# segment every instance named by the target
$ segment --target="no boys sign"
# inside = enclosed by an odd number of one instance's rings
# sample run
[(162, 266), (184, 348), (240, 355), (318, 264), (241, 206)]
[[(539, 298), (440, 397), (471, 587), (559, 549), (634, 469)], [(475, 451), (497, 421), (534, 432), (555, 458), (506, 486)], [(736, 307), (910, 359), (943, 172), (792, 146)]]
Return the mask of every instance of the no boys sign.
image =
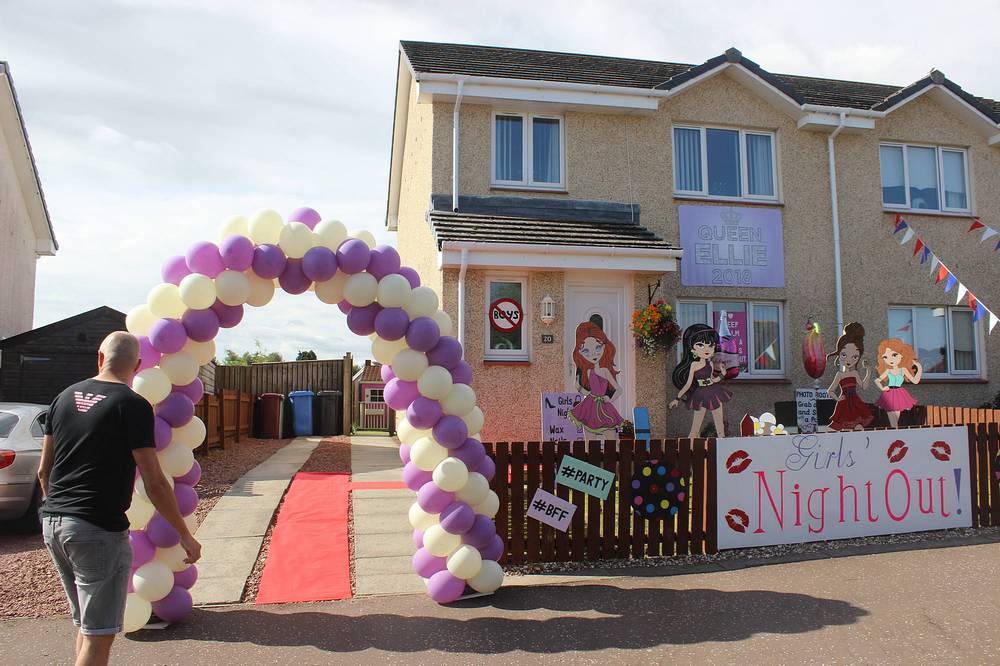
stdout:
[(510, 298), (502, 298), (493, 302), (490, 306), (490, 319), (492, 327), (498, 331), (505, 332), (512, 332), (517, 330), (521, 327), (523, 320), (523, 312), (519, 303)]

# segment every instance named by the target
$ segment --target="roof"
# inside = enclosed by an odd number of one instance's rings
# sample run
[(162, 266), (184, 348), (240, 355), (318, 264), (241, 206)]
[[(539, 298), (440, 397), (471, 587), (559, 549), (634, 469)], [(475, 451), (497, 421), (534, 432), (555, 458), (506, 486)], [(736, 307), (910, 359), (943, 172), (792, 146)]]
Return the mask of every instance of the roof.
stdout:
[(363, 383), (384, 383), (381, 374), (381, 364), (378, 362), (367, 361), (354, 380)]
[(107, 306), (101, 306), (91, 310), (4, 339), (0, 341), (0, 350), (6, 349), (28, 341), (34, 338), (43, 336), (52, 332), (72, 327), (84, 322), (101, 317), (105, 317), (120, 320), (123, 331), (126, 314)]

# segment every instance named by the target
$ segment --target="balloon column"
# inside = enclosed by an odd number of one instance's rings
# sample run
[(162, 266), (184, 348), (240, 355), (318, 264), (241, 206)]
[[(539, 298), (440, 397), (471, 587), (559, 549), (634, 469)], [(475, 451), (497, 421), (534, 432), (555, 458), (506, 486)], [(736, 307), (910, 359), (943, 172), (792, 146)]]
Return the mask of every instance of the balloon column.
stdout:
[[(492, 521), (499, 507), (498, 497), (488, 486), (496, 468), (477, 437), (485, 419), (470, 385), (472, 372), (434, 291), (422, 285), (415, 270), (402, 266), (395, 248), (379, 245), (368, 231), (348, 232), (340, 221), (322, 219), (314, 209), (300, 208), (285, 223), (277, 212), (265, 209), (248, 218), (234, 217), (224, 224), (218, 244), (204, 241), (193, 244), (184, 256), (170, 257), (162, 267), (163, 282), (150, 290), (147, 302), (129, 311), (125, 327), (140, 338), (142, 359), (132, 387), (154, 405), (157, 454), (186, 520), (192, 521), (198, 497), (193, 488), (201, 474), (192, 452), (204, 439), (206, 427), (194, 414), (194, 405), (204, 392), (197, 370), (215, 356), (214, 338), (220, 329), (238, 325), (247, 305), (260, 308), (270, 302), (277, 286), (294, 295), (313, 290), (320, 301), (339, 306), (352, 333), (371, 338), (373, 357), (383, 364), (386, 403), (406, 415), (398, 427), (405, 482), (418, 496), (409, 513), (416, 548), (412, 566), (425, 580), (431, 598), (443, 604), (461, 597), (467, 585), (480, 592), (493, 592), (502, 582), (501, 556), (505, 547)], [(141, 629), (152, 612), (169, 621), (181, 620), (192, 609), (189, 590), (198, 578), (195, 566), (185, 566), (177, 532), (155, 511), (138, 479), (129, 512), (134, 563), (126, 610), (125, 631)]]

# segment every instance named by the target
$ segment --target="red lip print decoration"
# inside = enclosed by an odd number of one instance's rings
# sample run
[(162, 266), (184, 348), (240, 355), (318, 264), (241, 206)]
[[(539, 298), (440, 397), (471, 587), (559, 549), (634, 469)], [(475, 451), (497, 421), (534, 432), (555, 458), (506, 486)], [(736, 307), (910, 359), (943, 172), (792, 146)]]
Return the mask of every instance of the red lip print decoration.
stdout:
[(930, 450), (931, 454), (938, 460), (943, 461), (949, 461), (951, 456), (951, 448), (945, 441), (936, 441), (931, 445)]
[(748, 514), (740, 509), (735, 508), (732, 509), (726, 514), (725, 519), (728, 525), (733, 531), (741, 533), (746, 533), (750, 523)]
[(752, 461), (747, 452), (743, 450), (737, 450), (730, 455), (726, 462), (727, 471), (731, 474), (738, 474), (747, 469)]
[(902, 460), (906, 455), (908, 451), (908, 448), (902, 440), (895, 440), (889, 447), (886, 453), (889, 463), (896, 463)]

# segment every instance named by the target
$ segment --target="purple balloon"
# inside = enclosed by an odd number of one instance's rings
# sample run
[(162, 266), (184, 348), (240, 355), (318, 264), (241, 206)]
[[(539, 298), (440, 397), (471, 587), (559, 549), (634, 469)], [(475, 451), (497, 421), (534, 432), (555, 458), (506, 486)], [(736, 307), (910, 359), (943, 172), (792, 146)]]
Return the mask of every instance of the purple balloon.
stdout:
[(398, 252), (392, 247), (385, 245), (379, 245), (370, 251), (370, 259), (366, 270), (377, 279), (380, 280), (387, 275), (395, 273), (400, 269), (400, 258)]
[(155, 557), (156, 547), (149, 539), (144, 529), (138, 531), (130, 531), (129, 536), (129, 540), (133, 555), (132, 567), (137, 568), (150, 561)]
[(446, 570), (447, 566), (447, 559), (444, 557), (436, 557), (429, 553), (425, 548), (421, 547), (414, 554), (412, 558), (412, 563), (414, 571), (423, 578), (429, 578), (437, 572)]
[(160, 417), (154, 417), (154, 439), (156, 451), (160, 451), (166, 448), (172, 440), (172, 432), (170, 424)]
[(199, 463), (196, 459), (190, 470), (183, 475), (178, 477), (174, 477), (175, 484), (184, 484), (192, 487), (196, 485), (201, 478), (202, 470)]
[(146, 336), (137, 336), (140, 347), (140, 364), (137, 371), (141, 371), (153, 367), (159, 363), (161, 356), (160, 352), (153, 346), (151, 340)]
[(360, 273), (366, 269), (369, 263), (371, 253), (367, 245), (362, 240), (354, 238), (349, 238), (340, 245), (336, 254), (338, 268), (348, 274)]
[(388, 382), (396, 377), (389, 364), (382, 364), (380, 368), (380, 375), (383, 382)]
[(406, 340), (409, 347), (421, 352), (427, 352), (435, 348), (440, 339), (440, 329), (437, 323), (429, 317), (417, 317), (411, 322), (406, 330)]
[(421, 281), (419, 275), (412, 267), (401, 267), (397, 272), (408, 280), (412, 288), (420, 287)]
[[(453, 336), (441, 336), (436, 344), (427, 354), (428, 361), (430, 365), (437, 365), (445, 368), (451, 370), (462, 360), (463, 352), (462, 345)], [(418, 319), (428, 319), (436, 326), (436, 322), (429, 318), (419, 318), (411, 324), (411, 329)], [(409, 334), (407, 340), (409, 344)]]
[(152, 611), (161, 619), (169, 623), (181, 622), (192, 610), (192, 598), (189, 591), (183, 587), (175, 585), (171, 591), (163, 598), (158, 601), (152, 603)]
[(412, 461), (405, 464), (402, 477), (404, 482), (407, 487), (416, 492), (425, 484), (432, 481), (432, 472), (421, 470)]
[(302, 259), (302, 270), (306, 277), (315, 282), (319, 282), (328, 280), (334, 276), (337, 270), (336, 256), (334, 252), (327, 247), (317, 246), (308, 250)]
[(195, 380), (188, 384), (183, 386), (174, 386), (172, 391), (184, 394), (191, 399), (194, 404), (198, 404), (202, 399), (204, 395), (204, 385), (200, 378), (195, 377)]
[(477, 470), (486, 455), (483, 445), (476, 439), (469, 438), (459, 447), (450, 451), (451, 456), (457, 458), (466, 464), (467, 468), (471, 470)]
[(317, 211), (309, 207), (301, 207), (292, 212), (288, 219), (289, 222), (295, 221), (303, 223), (311, 230), (321, 221), (321, 216)]
[(382, 309), (382, 307), (376, 303), (371, 304), (363, 307), (353, 307), (347, 314), (347, 326), (354, 334), (366, 336), (375, 332), (375, 321), (377, 316)]
[(454, 602), (464, 593), (465, 587), (465, 581), (455, 577), (449, 571), (445, 570), (433, 574), (428, 581), (428, 593), (435, 602), (442, 604)]
[(496, 534), (496, 529), (492, 520), (485, 515), (477, 514), (471, 527), (463, 536), (463, 542), (478, 548), (484, 548), (489, 545)]
[(476, 515), (474, 511), (467, 503), (460, 501), (455, 501), (448, 505), (441, 511), (440, 520), (441, 527), (446, 531), (452, 534), (462, 535), (469, 531), (474, 525)]
[(175, 255), (167, 259), (163, 264), (161, 270), (161, 276), (164, 282), (179, 285), (180, 281), (191, 272), (186, 263), (185, 257), (179, 255)]
[(194, 405), (190, 398), (181, 393), (173, 392), (157, 405), (155, 409), (155, 414), (168, 423), (173, 428), (181, 427), (191, 420), (194, 414)]
[(193, 513), (198, 503), (198, 496), (195, 490), (190, 485), (175, 483), (174, 492), (178, 507), (182, 516), (187, 516)]
[(180, 542), (180, 535), (168, 521), (158, 512), (152, 516), (146, 529), (147, 535), (151, 543), (157, 547), (162, 548), (170, 548), (176, 545)]
[(171, 354), (180, 351), (187, 342), (187, 333), (181, 321), (176, 319), (160, 319), (152, 324), (149, 336), (150, 341), (154, 348), (162, 354)]
[(446, 507), (454, 501), (454, 493), (442, 490), (432, 480), (421, 486), (417, 493), (417, 501), (421, 508), (428, 513), (439, 513)]
[(232, 328), (239, 324), (242, 319), (244, 313), (244, 309), (243, 305), (227, 305), (218, 300), (211, 306), (211, 310), (215, 313), (218, 318), (220, 328)]
[(493, 479), (495, 475), (496, 469), (495, 461), (488, 456), (485, 456), (476, 469), (477, 472), (483, 476), (489, 481)]
[(351, 312), (352, 308), (351, 304), (345, 300), (341, 300), (337, 305), (341, 312), (345, 314), (349, 314)]
[(399, 340), (407, 335), (408, 325), (410, 324), (408, 314), (401, 308), (391, 307), (389, 308), (384, 308), (377, 316), (375, 320), (375, 330), (381, 338), (391, 341)]
[(439, 402), (423, 396), (420, 396), (413, 401), (407, 409), (407, 413), (406, 417), (409, 423), (416, 428), (421, 429), (429, 429), (433, 427), (442, 416), (442, 411)]
[(384, 388), (384, 401), (394, 410), (401, 411), (407, 409), (412, 402), (420, 396), (419, 390), (416, 382), (410, 382), (402, 380), (398, 378), (394, 378), (387, 383)]
[(471, 384), (473, 374), (471, 366), (464, 360), (458, 363), (451, 371), (453, 383), (459, 383), (469, 385)]
[(259, 277), (267, 279), (273, 279), (279, 277), (285, 269), (286, 258), (283, 252), (278, 246), (270, 244), (263, 244), (255, 247), (252, 263), (252, 267), (254, 271)]
[(498, 534), (496, 534), (490, 544), (484, 548), (480, 549), (481, 556), (485, 560), (499, 561), (505, 553), (505, 545), (502, 537)]
[(464, 444), (469, 435), (467, 424), (459, 417), (452, 415), (446, 415), (441, 417), (433, 427), (433, 436), (436, 441), (446, 448), (451, 449), (460, 447)]
[(219, 249), (215, 244), (207, 241), (200, 241), (192, 245), (188, 250), (185, 257), (188, 268), (193, 272), (203, 274), (209, 277), (214, 278), (226, 268)]
[(206, 342), (214, 339), (218, 333), (220, 326), (219, 317), (213, 309), (196, 310), (188, 309), (184, 314), (181, 321), (188, 337), (197, 342)]
[(279, 278), (279, 284), (287, 293), (294, 294), (301, 294), (308, 290), (311, 284), (311, 280), (307, 277), (303, 271), (301, 259), (288, 259), (285, 268)]
[(223, 262), (226, 268), (240, 272), (248, 270), (252, 266), (254, 255), (254, 243), (248, 238), (241, 235), (230, 235), (221, 242), (219, 250)]
[(416, 548), (419, 549), (423, 547), (423, 540), (424, 530), (414, 530), (412, 534), (412, 540)]
[(194, 585), (198, 577), (196, 565), (191, 565), (182, 571), (174, 573), (174, 585), (186, 589), (190, 589)]
[(401, 443), (399, 450), (399, 456), (401, 461), (404, 465), (410, 462), (411, 458), (411, 447), (405, 443)]

